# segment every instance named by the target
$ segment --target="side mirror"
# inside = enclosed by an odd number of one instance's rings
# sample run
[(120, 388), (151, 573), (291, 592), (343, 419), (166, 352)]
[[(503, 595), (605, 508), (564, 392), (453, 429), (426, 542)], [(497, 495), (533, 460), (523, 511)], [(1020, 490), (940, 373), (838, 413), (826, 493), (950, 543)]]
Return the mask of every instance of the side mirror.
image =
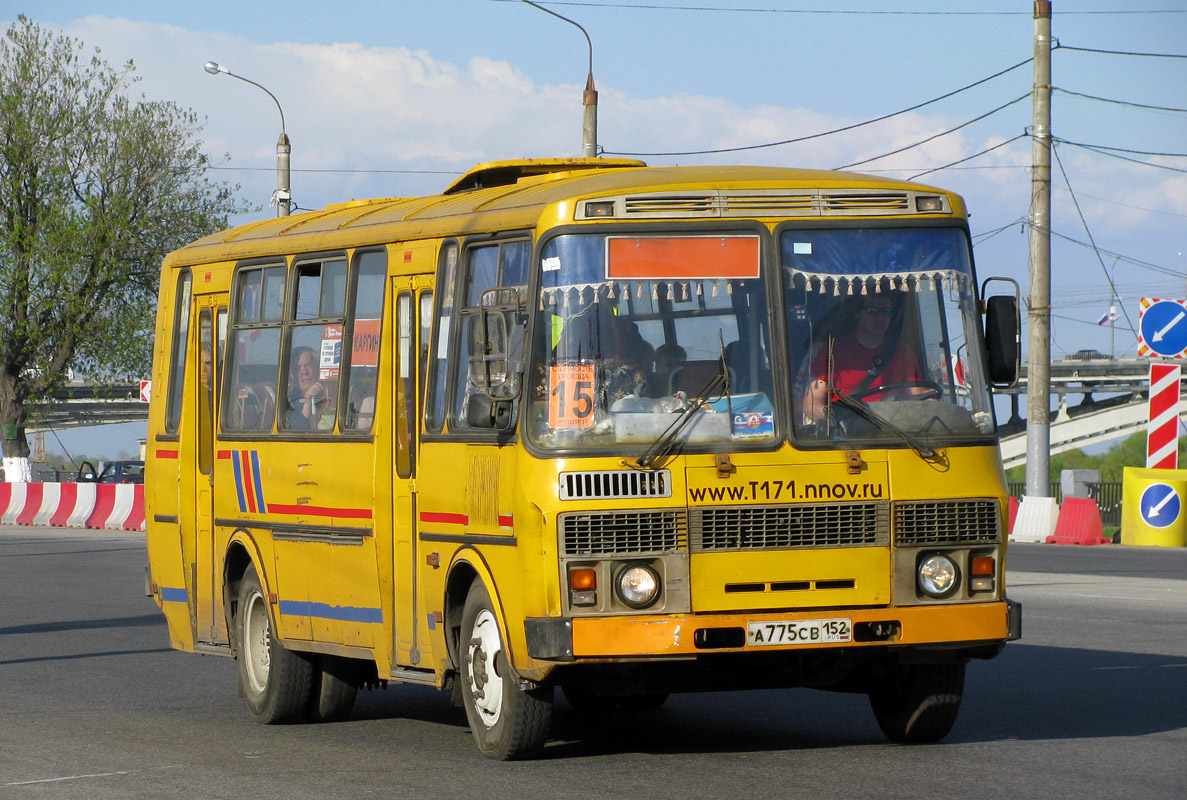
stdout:
[(502, 430), (506, 430), (510, 428), (512, 420), (512, 403), (508, 400), (495, 400), (484, 394), (474, 394), (469, 396), (467, 405), (466, 420), (469, 427)]
[(1020, 371), (1020, 323), (1019, 300), (1017, 296), (1002, 295), (986, 298), (985, 338), (987, 347), (989, 382), (996, 387), (1007, 387), (1017, 383)]
[(469, 379), (471, 384), (482, 389), (489, 398), (496, 401), (515, 399), (520, 393), (523, 368), (524, 333), (526, 326), (526, 316), (519, 288), (500, 287), (484, 291), (480, 299), (478, 313), (470, 318), (467, 331), (470, 349), (469, 362)]

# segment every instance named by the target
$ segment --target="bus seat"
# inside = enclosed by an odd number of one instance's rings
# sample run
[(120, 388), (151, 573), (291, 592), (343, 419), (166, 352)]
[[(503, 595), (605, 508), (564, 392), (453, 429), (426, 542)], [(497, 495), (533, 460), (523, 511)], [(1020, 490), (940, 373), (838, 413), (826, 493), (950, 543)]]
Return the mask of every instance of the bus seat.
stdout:
[(243, 383), (236, 386), (233, 393), (233, 403), (231, 417), (231, 430), (259, 430), (262, 413), (262, 403), (253, 384)]
[(256, 394), (260, 401), (260, 417), (257, 430), (270, 430), (276, 411), (276, 387), (270, 383), (259, 383), (254, 386)]
[(687, 361), (673, 373), (671, 389), (673, 393), (682, 391), (691, 396), (698, 394), (706, 387), (713, 378), (722, 372), (721, 362), (715, 358), (711, 360)]

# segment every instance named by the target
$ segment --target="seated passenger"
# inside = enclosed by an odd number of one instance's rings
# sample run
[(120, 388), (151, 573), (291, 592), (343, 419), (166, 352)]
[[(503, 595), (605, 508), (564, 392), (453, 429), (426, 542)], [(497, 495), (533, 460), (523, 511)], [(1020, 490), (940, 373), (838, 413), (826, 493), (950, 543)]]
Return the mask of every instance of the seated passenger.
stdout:
[(803, 418), (809, 422), (824, 419), (829, 398), (830, 365), (832, 386), (836, 393), (877, 400), (885, 399), (886, 392), (878, 391), (881, 387), (899, 386), (894, 393), (902, 391), (901, 384), (923, 380), (922, 371), (913, 348), (901, 340), (901, 320), (895, 320), (896, 306), (889, 294), (873, 294), (862, 298), (851, 311), (853, 318), (843, 332), (834, 339), (831, 346), (832, 364), (829, 363), (830, 348), (827, 344), (821, 347), (812, 361), (810, 379), (802, 399)]
[(333, 398), (332, 391), (318, 379), (319, 371), (317, 356), (312, 348), (301, 346), (294, 348), (290, 365), (290, 387), (288, 395), (287, 427), (291, 429), (318, 429), (321, 416), (326, 410), (332, 408)]
[(653, 358), (654, 372), (648, 377), (643, 394), (648, 397), (659, 398), (672, 394), (671, 380), (673, 374), (685, 363), (687, 356), (685, 349), (679, 345), (666, 343), (656, 348)]

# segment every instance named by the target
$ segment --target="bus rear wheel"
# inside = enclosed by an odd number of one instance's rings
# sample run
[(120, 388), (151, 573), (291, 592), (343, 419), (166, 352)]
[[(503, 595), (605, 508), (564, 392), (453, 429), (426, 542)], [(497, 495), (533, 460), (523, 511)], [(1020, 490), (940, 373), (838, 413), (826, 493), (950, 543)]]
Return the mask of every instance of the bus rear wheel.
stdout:
[(899, 664), (890, 669), (869, 692), (870, 702), (878, 724), (889, 739), (902, 743), (928, 743), (940, 740), (950, 732), (959, 711), (964, 684), (965, 664), (961, 663), (944, 664)]
[(469, 592), (463, 608), (459, 654), (463, 704), (479, 750), (488, 757), (499, 760), (515, 760), (534, 757), (540, 753), (547, 740), (551, 724), (553, 690), (551, 686), (525, 689), (512, 668), (489, 594), (481, 582), (475, 582)]
[(266, 724), (285, 724), (299, 722), (304, 718), (310, 703), (313, 668), (310, 661), (286, 649), (275, 637), (267, 600), (254, 566), (249, 566), (240, 583), (236, 619), (238, 652), (237, 657), (240, 686), (251, 714), (259, 722)]

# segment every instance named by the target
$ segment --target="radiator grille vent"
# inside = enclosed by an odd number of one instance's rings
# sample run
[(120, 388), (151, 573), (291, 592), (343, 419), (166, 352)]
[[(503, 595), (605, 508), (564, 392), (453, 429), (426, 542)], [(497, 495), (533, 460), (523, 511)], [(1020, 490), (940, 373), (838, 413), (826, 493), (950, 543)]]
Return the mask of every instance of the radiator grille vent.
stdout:
[[(742, 190), (726, 191), (653, 193), (600, 198), (579, 203), (577, 218), (586, 218), (585, 203), (596, 202), (601, 208), (608, 202), (614, 202), (614, 216), (621, 218), (723, 218), (780, 217), (865, 216), (885, 214), (916, 213), (915, 192), (852, 189), (816, 190)], [(950, 211), (946, 198), (939, 194), (942, 214)], [(936, 198), (935, 193), (928, 193), (928, 198)], [(937, 213), (930, 207), (926, 213)]]
[(593, 556), (677, 552), (687, 548), (687, 522), (685, 513), (681, 510), (648, 511), (572, 512), (559, 515), (562, 553), (567, 556)]
[(689, 528), (692, 551), (754, 550), (758, 549), (819, 548), (854, 546), (886, 546), (889, 542), (889, 505), (885, 500), (861, 503), (839, 504), (803, 504), (757, 507), (701, 507), (690, 509)]
[(671, 496), (671, 477), (669, 469), (656, 470), (625, 470), (566, 472), (560, 474), (559, 496), (561, 500), (594, 499), (666, 498)]
[(894, 517), (896, 542), (900, 545), (930, 545), (944, 543), (997, 543), (1000, 539), (1000, 504), (994, 499), (961, 499), (957, 500), (921, 502), (900, 502), (895, 504)]

